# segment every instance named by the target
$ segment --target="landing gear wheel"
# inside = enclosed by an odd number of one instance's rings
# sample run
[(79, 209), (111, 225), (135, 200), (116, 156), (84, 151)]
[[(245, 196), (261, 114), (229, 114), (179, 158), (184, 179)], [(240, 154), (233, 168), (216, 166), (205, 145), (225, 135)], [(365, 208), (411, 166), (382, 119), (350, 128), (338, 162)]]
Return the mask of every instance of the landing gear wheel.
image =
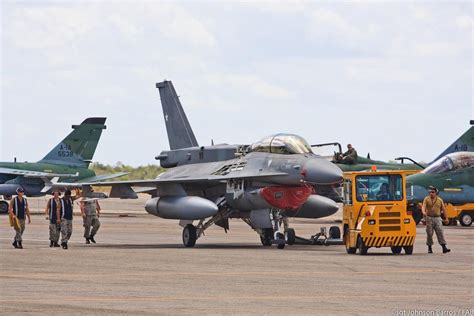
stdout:
[(295, 234), (295, 230), (292, 228), (288, 228), (285, 232), (285, 239), (287, 244), (289, 245), (293, 245), (295, 242), (296, 235)]
[(461, 225), (467, 227), (472, 225), (472, 215), (469, 213), (465, 212), (461, 214), (459, 220)]
[(344, 233), (343, 237), (346, 250), (347, 253), (350, 254), (355, 254), (357, 250), (357, 248), (355, 247), (350, 247), (350, 235), (349, 230), (347, 227), (344, 232)]
[(194, 247), (197, 239), (197, 233), (196, 228), (195, 226), (191, 224), (188, 224), (184, 227), (182, 236), (183, 244), (186, 247)]
[(400, 246), (392, 246), (391, 249), (392, 253), (395, 254), (400, 254), (402, 249), (402, 247)]
[(359, 235), (358, 237), (358, 246), (359, 254), (362, 255), (367, 255), (368, 249), (368, 248), (364, 243), (361, 237)]
[(405, 246), (403, 247), (406, 255), (412, 255), (413, 251), (413, 246)]
[(8, 202), (4, 201), (0, 201), (0, 214), (4, 214), (8, 213), (8, 210), (9, 206)]
[(279, 249), (284, 249), (285, 245), (285, 242), (281, 242), (281, 241), (285, 241), (285, 237), (284, 234), (283, 234), (279, 232), (279, 233), (276, 234), (276, 241), (278, 242), (277, 247)]
[(339, 239), (341, 238), (341, 234), (340, 229), (338, 226), (331, 226), (329, 230), (329, 238), (332, 239)]

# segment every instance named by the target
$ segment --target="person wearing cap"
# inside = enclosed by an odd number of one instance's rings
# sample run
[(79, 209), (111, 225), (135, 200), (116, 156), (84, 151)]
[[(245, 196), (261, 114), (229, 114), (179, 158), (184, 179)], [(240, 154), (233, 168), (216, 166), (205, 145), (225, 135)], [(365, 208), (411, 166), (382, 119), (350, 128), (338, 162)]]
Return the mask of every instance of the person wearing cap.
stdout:
[(428, 253), (433, 253), (432, 249), (433, 241), (433, 231), (436, 232), (437, 239), (443, 250), (443, 254), (452, 251), (446, 247), (446, 243), (443, 232), (441, 215), (444, 214), (444, 220), (445, 224), (448, 224), (448, 219), (446, 215), (447, 213), (445, 207), (444, 202), (438, 195), (438, 191), (436, 187), (430, 185), (429, 190), (429, 195), (424, 199), (422, 207), (422, 212), (425, 217), (426, 221), (427, 243), (428, 249)]
[(347, 148), (348, 150), (341, 155), (343, 156), (339, 156), (338, 162), (346, 164), (355, 164), (357, 160), (358, 154), (357, 156), (357, 152), (355, 149), (351, 144), (347, 144)]
[(61, 239), (61, 245), (63, 249), (68, 249), (68, 241), (72, 235), (73, 225), (72, 227), (73, 219), (73, 215), (74, 201), (80, 197), (80, 193), (79, 189), (77, 189), (74, 197), (71, 196), (71, 190), (65, 190), (64, 196), (61, 200), (61, 210), (60, 215), (61, 221), (60, 225)]
[(61, 205), (60, 192), (56, 189), (53, 193), (53, 197), (48, 200), (45, 210), (46, 218), (49, 222), (49, 233), (50, 247), (59, 247), (59, 237), (61, 218), (60, 214), (61, 210)]
[[(86, 241), (86, 244), (90, 244), (90, 242), (96, 243), (94, 236), (96, 235), (100, 225), (99, 217), (101, 208), (97, 200), (95, 199), (89, 199), (83, 198), (80, 204), (81, 206), (81, 214), (83, 218), (84, 222), (84, 237)], [(93, 192), (93, 190), (91, 187), (90, 191)]]
[(28, 205), (27, 200), (24, 196), (24, 189), (20, 187), (16, 189), (17, 196), (12, 199), (9, 206), (9, 214), (10, 218), (13, 223), (17, 222), (18, 224), (14, 224), (13, 226), (16, 232), (12, 245), (16, 248), (23, 249), (22, 242), (22, 236), (24, 232), (25, 228), (25, 220), (28, 216), (28, 224), (31, 224), (31, 219)]

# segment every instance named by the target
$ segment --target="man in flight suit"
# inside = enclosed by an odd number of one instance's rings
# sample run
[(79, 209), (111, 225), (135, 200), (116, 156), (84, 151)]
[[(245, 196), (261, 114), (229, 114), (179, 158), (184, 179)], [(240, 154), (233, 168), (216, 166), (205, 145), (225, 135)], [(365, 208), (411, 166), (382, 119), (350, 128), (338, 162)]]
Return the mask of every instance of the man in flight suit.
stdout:
[(22, 235), (25, 229), (25, 223), (26, 215), (28, 218), (28, 224), (32, 223), (31, 222), (30, 214), (28, 204), (26, 198), (23, 196), (24, 192), (23, 188), (19, 187), (16, 189), (17, 196), (12, 199), (9, 206), (9, 213), (10, 219), (16, 232), (14, 240), (12, 244), (15, 248), (23, 249), (22, 242)]
[(433, 241), (433, 231), (435, 231), (439, 243), (443, 249), (443, 253), (447, 253), (452, 251), (446, 247), (446, 242), (443, 234), (442, 221), (441, 216), (444, 211), (444, 220), (445, 224), (449, 223), (445, 207), (444, 202), (438, 195), (438, 191), (436, 187), (430, 185), (429, 190), (429, 195), (424, 199), (422, 208), (422, 212), (426, 219), (427, 244), (428, 248), (428, 253), (433, 253), (432, 249)]
[(46, 218), (49, 222), (49, 233), (50, 247), (59, 247), (58, 240), (59, 242), (59, 237), (61, 218), (60, 214), (61, 212), (61, 205), (60, 192), (56, 189), (53, 193), (53, 197), (48, 200), (45, 210)]
[(97, 200), (85, 199), (81, 201), (81, 212), (84, 222), (84, 237), (86, 240), (86, 244), (90, 244), (90, 242), (96, 243), (94, 238), (100, 226), (99, 218), (101, 209), (99, 204)]
[(61, 234), (61, 245), (63, 249), (68, 249), (68, 241), (72, 234), (73, 227), (72, 225), (73, 221), (73, 217), (74, 201), (80, 197), (80, 193), (77, 189), (74, 197), (71, 196), (71, 191), (66, 189), (64, 196), (61, 200), (61, 222), (60, 226)]

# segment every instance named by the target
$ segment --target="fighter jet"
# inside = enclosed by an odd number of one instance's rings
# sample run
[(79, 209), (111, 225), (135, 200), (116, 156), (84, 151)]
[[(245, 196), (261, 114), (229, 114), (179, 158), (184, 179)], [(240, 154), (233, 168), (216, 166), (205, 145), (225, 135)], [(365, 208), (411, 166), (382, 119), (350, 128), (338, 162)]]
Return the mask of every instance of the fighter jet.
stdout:
[(263, 246), (275, 244), (281, 249), (294, 238), (295, 231), (291, 228), (283, 229), (285, 217), (319, 218), (334, 214), (339, 208), (333, 200), (319, 194), (318, 186), (336, 187), (342, 180), (342, 171), (329, 161), (313, 153), (309, 145), (302, 137), (291, 134), (278, 134), (266, 137), (252, 145), (229, 145), (199, 146), (171, 82), (165, 81), (155, 85), (159, 90), (171, 150), (162, 152), (156, 157), (163, 168), (170, 168), (154, 180), (102, 182), (94, 185), (113, 186), (109, 197), (130, 198), (137, 198), (137, 192), (146, 192), (153, 196), (146, 203), (145, 208), (148, 213), (167, 219), (178, 219), (183, 228), (182, 240), (185, 247), (193, 247), (197, 239), (203, 236), (206, 229), (214, 224), (229, 230), (229, 218), (240, 218), (259, 234)]
[[(96, 149), (103, 129), (107, 127), (104, 125), (107, 118), (97, 117), (86, 118), (80, 125), (72, 125), (73, 131), (57, 145), (40, 161), (31, 163), (27, 162), (0, 162), (0, 195), (6, 197), (7, 199), (16, 193), (16, 189), (21, 186), (24, 189), (27, 196), (41, 196), (51, 192), (52, 188), (65, 189), (64, 183), (80, 183), (85, 182), (89, 183), (119, 177), (126, 173), (121, 173), (110, 175), (96, 176), (95, 172), (88, 168)], [(7, 212), (8, 208), (8, 202), (4, 200), (0, 200), (0, 212)]]
[[(463, 151), (448, 154), (440, 158), (419, 173), (411, 175), (407, 177), (407, 186), (408, 194), (413, 196), (412, 202), (416, 204), (422, 202), (424, 198), (428, 195), (429, 187), (434, 186), (439, 190), (439, 194), (445, 203), (449, 203), (455, 205), (462, 205), (468, 203), (474, 203), (474, 152), (469, 152)], [(474, 210), (463, 212), (460, 217), (460, 222), (468, 226), (472, 223), (472, 219), (474, 216)], [(421, 220), (421, 213), (419, 209), (415, 209), (413, 214), (416, 221)]]

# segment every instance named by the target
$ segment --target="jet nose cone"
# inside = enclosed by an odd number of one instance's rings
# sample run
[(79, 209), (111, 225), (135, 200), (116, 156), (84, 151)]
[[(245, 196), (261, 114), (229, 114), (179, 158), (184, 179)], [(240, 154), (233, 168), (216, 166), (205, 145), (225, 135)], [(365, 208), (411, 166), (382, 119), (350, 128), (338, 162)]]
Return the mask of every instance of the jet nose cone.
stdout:
[(337, 183), (341, 182), (343, 178), (342, 170), (332, 163), (328, 161), (323, 158), (313, 158), (306, 163), (303, 169), (302, 175), (305, 181), (315, 184), (326, 185)]

